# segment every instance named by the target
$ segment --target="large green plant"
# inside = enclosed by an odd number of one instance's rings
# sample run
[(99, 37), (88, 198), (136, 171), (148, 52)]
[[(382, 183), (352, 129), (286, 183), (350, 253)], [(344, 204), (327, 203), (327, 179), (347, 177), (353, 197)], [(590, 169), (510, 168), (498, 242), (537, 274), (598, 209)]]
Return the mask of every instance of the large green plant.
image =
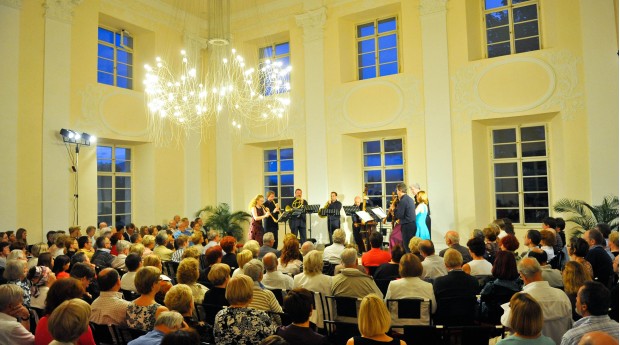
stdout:
[(242, 211), (230, 212), (230, 206), (226, 203), (221, 203), (215, 207), (211, 206), (207, 206), (196, 212), (195, 216), (198, 217), (206, 218), (204, 225), (209, 228), (220, 231), (221, 234), (229, 235), (235, 237), (237, 241), (241, 241), (244, 236), (244, 230), (240, 223), (244, 222), (248, 222), (251, 217), (249, 213)]
[(578, 200), (565, 198), (558, 200), (554, 205), (555, 212), (569, 213), (569, 218), (565, 219), (568, 222), (572, 222), (576, 224), (576, 233), (581, 234), (585, 230), (592, 229), (599, 223), (607, 223), (613, 229), (618, 229), (619, 205), (619, 201), (617, 196), (606, 196), (601, 205), (591, 205), (582, 200)]

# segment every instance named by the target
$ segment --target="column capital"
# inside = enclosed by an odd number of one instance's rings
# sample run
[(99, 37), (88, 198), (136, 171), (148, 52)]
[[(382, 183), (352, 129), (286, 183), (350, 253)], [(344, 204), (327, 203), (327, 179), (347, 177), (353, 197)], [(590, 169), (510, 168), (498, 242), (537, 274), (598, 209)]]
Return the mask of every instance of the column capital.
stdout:
[(304, 32), (304, 38), (305, 42), (311, 42), (317, 40), (321, 40), (323, 37), (323, 30), (326, 20), (326, 12), (327, 12), (325, 7), (321, 7), (314, 10), (308, 11), (305, 13), (295, 16), (296, 21), (297, 25), (303, 28)]
[(10, 7), (15, 9), (20, 10), (22, 5), (22, 0), (0, 0), (0, 6), (5, 6)]
[(45, 0), (43, 4), (45, 11), (45, 18), (49, 19), (53, 19), (62, 22), (67, 23), (71, 23), (73, 18), (74, 8), (79, 5), (84, 1), (82, 0)]
[(420, 0), (419, 10), (421, 16), (424, 16), (436, 13), (446, 12), (446, 6), (447, 0)]

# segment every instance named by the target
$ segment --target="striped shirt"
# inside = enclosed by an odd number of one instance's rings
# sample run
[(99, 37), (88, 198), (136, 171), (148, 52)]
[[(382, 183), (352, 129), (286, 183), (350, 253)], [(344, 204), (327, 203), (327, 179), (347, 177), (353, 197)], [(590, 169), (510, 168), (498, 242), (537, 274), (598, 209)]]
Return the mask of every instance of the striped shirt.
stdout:
[(613, 320), (607, 315), (596, 316), (590, 315), (575, 322), (573, 328), (567, 331), (563, 336), (561, 341), (561, 345), (577, 345), (582, 337), (587, 333), (595, 331), (601, 331), (608, 334), (616, 339), (619, 339), (619, 324)]
[(248, 307), (263, 311), (270, 311), (279, 313), (283, 312), (281, 307), (276, 299), (274, 294), (270, 291), (260, 287), (259, 282), (254, 282), (253, 295), (252, 301)]

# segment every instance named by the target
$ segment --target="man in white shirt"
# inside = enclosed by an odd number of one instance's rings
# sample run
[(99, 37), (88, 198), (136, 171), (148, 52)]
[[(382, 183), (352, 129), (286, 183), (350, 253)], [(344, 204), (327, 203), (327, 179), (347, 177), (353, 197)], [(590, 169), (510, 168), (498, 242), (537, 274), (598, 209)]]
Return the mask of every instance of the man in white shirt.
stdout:
[(14, 284), (6, 284), (0, 286), (0, 344), (34, 344), (34, 335), (29, 331), (30, 323), (30, 315), (28, 309), (22, 305), (23, 301), (23, 290), (18, 286)]
[(122, 299), (122, 295), (119, 291), (121, 286), (120, 278), (118, 272), (112, 268), (106, 268), (99, 272), (97, 280), (100, 290), (100, 296), (94, 300), (91, 306), (91, 311), (90, 322), (105, 325), (111, 324), (116, 325), (126, 325), (126, 313), (130, 302)]
[(219, 245), (220, 237), (219, 233), (217, 231), (213, 230), (209, 230), (207, 234), (207, 237), (208, 243), (205, 245), (203, 255), (210, 248), (214, 246)]
[(332, 238), (333, 244), (326, 247), (323, 252), (323, 261), (327, 261), (332, 264), (340, 264), (340, 257), (345, 248), (344, 244), (346, 236), (344, 231), (342, 229), (338, 229), (333, 232)]
[(136, 273), (139, 268), (142, 267), (142, 261), (140, 256), (136, 253), (130, 253), (125, 260), (125, 264), (128, 272), (123, 275), (121, 279), (121, 284), (120, 288), (124, 290), (136, 292), (137, 294), (137, 290), (134, 282)]
[(422, 261), (423, 271), (421, 278), (424, 279), (429, 279), (427, 278), (435, 279), (439, 277), (447, 275), (447, 270), (444, 263), (444, 259), (438, 255), (435, 254), (435, 248), (433, 242), (429, 240), (424, 240), (419, 243), (418, 247), (422, 256), (425, 259)]
[(125, 261), (129, 252), (129, 250), (131, 243), (127, 241), (123, 240), (119, 240), (116, 245), (118, 255), (117, 255), (112, 263), (112, 267), (116, 269), (119, 269), (125, 271), (127, 270), (126, 267)]
[(272, 289), (292, 290), (293, 286), (293, 278), (290, 276), (283, 273), (277, 269), (278, 263), (278, 259), (274, 253), (267, 253), (263, 258), (263, 264), (265, 267), (266, 272), (263, 277), (262, 284), (268, 289)]
[[(560, 344), (562, 337), (572, 326), (572, 308), (570, 300), (562, 290), (551, 287), (548, 282), (543, 280), (541, 267), (536, 259), (528, 257), (524, 257), (518, 264), (518, 271), (525, 285), (522, 291), (531, 295), (540, 305), (543, 311), (544, 326), (542, 331), (543, 335), (551, 338), (558, 344)], [(510, 315), (510, 307), (508, 302), (502, 305), (504, 312), (501, 318), (501, 322), (504, 326), (509, 327)]]

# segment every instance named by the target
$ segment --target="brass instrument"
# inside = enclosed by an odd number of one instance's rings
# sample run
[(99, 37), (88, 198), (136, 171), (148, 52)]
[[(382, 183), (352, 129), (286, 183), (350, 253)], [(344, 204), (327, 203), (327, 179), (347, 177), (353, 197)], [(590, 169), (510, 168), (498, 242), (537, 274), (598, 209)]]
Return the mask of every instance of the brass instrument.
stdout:
[(264, 205), (261, 206), (266, 214), (267, 213), (269, 212), (270, 216), (275, 223), (279, 222), (278, 221), (270, 212)]
[(292, 203), (291, 205), (287, 205), (285, 208), (285, 211), (288, 212), (292, 211), (293, 209), (297, 209), (303, 207), (303, 204), (304, 200), (300, 198), (296, 198)]
[(320, 209), (319, 210), (318, 214), (320, 218), (325, 218), (328, 216), (324, 215), (320, 215), (322, 214), (321, 210), (326, 209), (328, 208), (331, 202), (331, 200), (328, 200), (324, 206)]
[[(399, 201), (398, 197), (396, 196), (396, 192), (394, 191), (393, 190), (392, 195), (390, 210), (388, 210), (388, 216), (390, 216), (391, 219), (394, 226), (396, 223), (396, 221), (394, 217), (395, 210), (398, 205)], [(384, 225), (386, 221), (388, 217), (386, 217), (384, 220)]]

